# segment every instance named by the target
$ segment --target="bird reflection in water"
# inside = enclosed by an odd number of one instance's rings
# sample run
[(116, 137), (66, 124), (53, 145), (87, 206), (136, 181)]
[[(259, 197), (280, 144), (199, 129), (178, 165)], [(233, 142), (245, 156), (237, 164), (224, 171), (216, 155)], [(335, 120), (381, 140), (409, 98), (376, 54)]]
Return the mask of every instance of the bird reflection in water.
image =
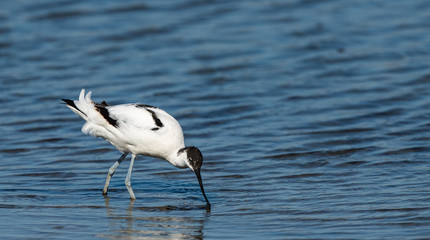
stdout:
[[(110, 197), (105, 197), (105, 205), (107, 216), (110, 220), (110, 227), (114, 232), (103, 234), (103, 237), (117, 239), (121, 239), (129, 237), (138, 238), (143, 238), (172, 239), (204, 239), (204, 225), (206, 221), (210, 216), (210, 212), (202, 211), (202, 216), (196, 216), (196, 210), (206, 209), (206, 206), (174, 206), (170, 205), (149, 207), (139, 207), (134, 205), (135, 200), (131, 200), (127, 208), (111, 206)], [(122, 207), (122, 204), (117, 205)]]

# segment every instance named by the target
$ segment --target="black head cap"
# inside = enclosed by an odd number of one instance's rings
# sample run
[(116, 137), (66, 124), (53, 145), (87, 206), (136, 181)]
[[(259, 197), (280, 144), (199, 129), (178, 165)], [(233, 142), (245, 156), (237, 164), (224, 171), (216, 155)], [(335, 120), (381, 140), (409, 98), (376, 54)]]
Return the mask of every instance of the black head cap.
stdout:
[(201, 167), (203, 162), (203, 158), (202, 154), (198, 148), (191, 146), (193, 147), (187, 147), (186, 149), (188, 160), (193, 170), (200, 170)]

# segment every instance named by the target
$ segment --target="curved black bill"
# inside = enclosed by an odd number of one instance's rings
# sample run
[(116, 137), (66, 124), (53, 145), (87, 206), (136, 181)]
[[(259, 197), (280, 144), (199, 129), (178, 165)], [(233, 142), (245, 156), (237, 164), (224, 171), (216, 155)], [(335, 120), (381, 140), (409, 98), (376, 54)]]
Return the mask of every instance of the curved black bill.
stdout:
[(199, 182), (202, 193), (207, 203), (206, 207), (206, 211), (210, 213), (211, 207), (210, 203), (207, 197), (206, 196), (203, 185), (200, 172), (200, 169), (195, 169), (194, 171), (197, 177), (198, 181)]

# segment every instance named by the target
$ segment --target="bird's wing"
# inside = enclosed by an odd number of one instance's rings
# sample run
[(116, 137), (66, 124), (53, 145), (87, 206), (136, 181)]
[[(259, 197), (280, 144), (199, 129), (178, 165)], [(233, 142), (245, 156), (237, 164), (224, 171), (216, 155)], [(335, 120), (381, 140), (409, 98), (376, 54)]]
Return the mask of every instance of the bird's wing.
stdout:
[(84, 89), (80, 93), (79, 100), (74, 100), (64, 99), (66, 105), (76, 113), (87, 121), (82, 128), (82, 132), (98, 137), (102, 137), (123, 152), (130, 152), (164, 158), (165, 160), (171, 153), (171, 149), (178, 149), (184, 147), (183, 133), (180, 125), (174, 118), (164, 111), (158, 108), (152, 106), (140, 104), (126, 104), (110, 106), (106, 102), (96, 103), (91, 100), (91, 91), (86, 94)]
[(99, 107), (106, 109), (108, 115), (112, 122), (115, 121), (116, 126), (120, 128), (123, 127), (133, 127), (138, 128), (141, 130), (149, 130), (156, 131), (164, 127), (164, 122), (166, 115), (170, 116), (162, 110), (148, 105), (136, 104), (123, 104), (121, 105), (109, 106)]

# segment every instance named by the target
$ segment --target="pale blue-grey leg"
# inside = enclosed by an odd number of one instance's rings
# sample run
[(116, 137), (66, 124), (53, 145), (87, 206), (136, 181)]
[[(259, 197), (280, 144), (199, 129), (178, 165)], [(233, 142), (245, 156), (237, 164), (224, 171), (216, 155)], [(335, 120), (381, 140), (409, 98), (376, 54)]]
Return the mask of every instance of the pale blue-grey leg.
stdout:
[(131, 160), (127, 175), (125, 180), (125, 184), (132, 200), (136, 199), (136, 198), (132, 189), (131, 184), (131, 178), (132, 170), (134, 162), (136, 155), (133, 154)]
[(129, 153), (124, 153), (112, 166), (109, 170), (105, 184), (103, 191), (103, 195), (107, 195), (108, 185), (109, 187), (110, 181), (115, 171), (120, 164), (125, 158), (128, 154)]

